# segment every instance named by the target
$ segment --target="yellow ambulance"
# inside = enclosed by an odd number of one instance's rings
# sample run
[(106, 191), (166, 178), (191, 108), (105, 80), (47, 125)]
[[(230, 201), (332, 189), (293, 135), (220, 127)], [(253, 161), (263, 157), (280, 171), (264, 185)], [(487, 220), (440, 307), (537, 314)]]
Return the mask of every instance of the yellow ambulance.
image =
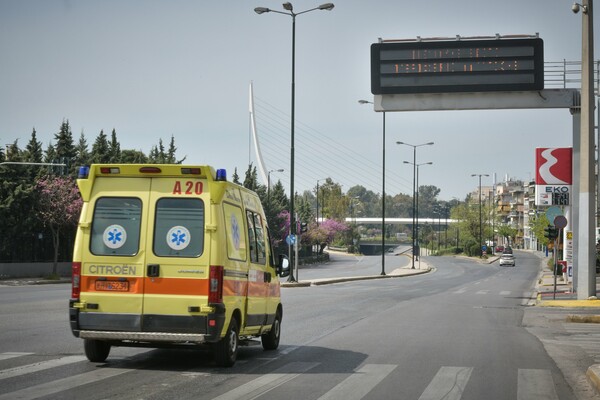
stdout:
[(225, 170), (216, 170), (207, 166), (173, 165), (99, 164), (81, 168), (77, 182), (84, 203), (78, 225), (73, 258), (72, 291), (69, 308), (70, 327), (74, 335), (84, 340), (85, 355), (92, 362), (105, 362), (112, 346), (159, 347), (177, 345), (190, 346), (208, 344), (213, 347), (216, 365), (229, 367), (235, 363), (239, 346), (243, 341), (260, 337), (264, 350), (275, 350), (279, 345), (283, 312), (278, 278), (289, 275), (289, 262), (285, 256), (274, 257), (264, 212), (259, 198), (255, 193), (227, 180)]

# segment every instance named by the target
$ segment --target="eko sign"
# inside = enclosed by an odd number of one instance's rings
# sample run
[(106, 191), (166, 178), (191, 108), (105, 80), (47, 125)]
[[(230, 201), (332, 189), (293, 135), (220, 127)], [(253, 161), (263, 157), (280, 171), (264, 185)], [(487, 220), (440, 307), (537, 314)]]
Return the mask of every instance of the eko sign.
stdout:
[(536, 177), (535, 181), (536, 187), (535, 205), (539, 206), (569, 205), (572, 181), (572, 148), (536, 148)]

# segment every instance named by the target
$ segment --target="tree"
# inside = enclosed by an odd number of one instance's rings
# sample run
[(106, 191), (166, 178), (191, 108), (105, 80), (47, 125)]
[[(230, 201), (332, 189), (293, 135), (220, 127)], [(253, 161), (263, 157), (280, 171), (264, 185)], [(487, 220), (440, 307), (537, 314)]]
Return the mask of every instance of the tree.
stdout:
[(30, 140), (27, 145), (24, 156), (24, 160), (27, 162), (41, 163), (43, 160), (43, 153), (42, 144), (37, 140), (35, 127), (33, 129)]
[(177, 148), (175, 145), (174, 137), (172, 134), (171, 138), (168, 151), (167, 152), (167, 163), (174, 164), (180, 164), (184, 162), (187, 157), (188, 156), (184, 156), (184, 158), (180, 160), (177, 160), (176, 156), (176, 152)]
[(52, 275), (56, 276), (61, 231), (76, 227), (81, 208), (83, 203), (74, 180), (72, 178), (64, 176), (47, 176), (37, 181), (36, 190), (38, 194), (37, 209), (38, 215), (43, 224), (51, 230), (54, 250), (53, 267)]
[(111, 135), (111, 140), (109, 146), (109, 162), (112, 163), (117, 163), (121, 162), (121, 153), (120, 144), (117, 139), (116, 132), (117, 131), (113, 128)]
[(54, 147), (56, 160), (54, 162), (66, 164), (66, 168), (61, 169), (61, 174), (68, 174), (71, 169), (71, 164), (75, 158), (76, 154), (71, 128), (68, 120), (63, 120), (59, 132), (55, 134), (56, 143)]
[(74, 165), (78, 167), (90, 164), (90, 153), (89, 153), (87, 141), (82, 130), (80, 137), (76, 146), (75, 147), (75, 156)]
[(148, 163), (148, 157), (140, 150), (126, 150), (121, 150), (121, 158), (120, 162), (127, 164), (143, 164)]
[(328, 245), (331, 245), (335, 240), (340, 238), (348, 232), (350, 228), (344, 223), (331, 219), (327, 219), (321, 223), (318, 227), (312, 226), (305, 235), (305, 240), (310, 244), (319, 245), (319, 253), (322, 253), (323, 249)]
[(92, 151), (90, 156), (92, 164), (101, 164), (110, 162), (111, 153), (110, 152), (110, 147), (107, 138), (102, 129), (96, 139), (92, 147)]

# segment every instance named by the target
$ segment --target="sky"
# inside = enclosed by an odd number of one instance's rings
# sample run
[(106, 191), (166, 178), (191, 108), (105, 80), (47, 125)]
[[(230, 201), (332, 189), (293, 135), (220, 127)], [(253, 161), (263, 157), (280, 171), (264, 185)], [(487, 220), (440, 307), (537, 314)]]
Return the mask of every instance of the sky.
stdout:
[[(290, 195), (290, 146), (292, 45), (292, 17), (274, 13), (255, 14), (257, 5), (284, 12), (280, 1), (262, 0), (199, 1), (195, 0), (0, 0), (0, 146), (17, 143), (24, 149), (34, 128), (45, 149), (53, 140), (63, 120), (69, 121), (76, 142), (83, 132), (90, 148), (101, 131), (109, 135), (114, 128), (122, 149), (137, 149), (146, 153), (161, 140), (167, 145), (173, 135), (179, 159), (186, 157), (185, 163), (225, 168), (231, 178), (236, 168), (241, 178), (250, 163), (257, 164), (250, 138), (249, 85), (253, 84), (256, 125), (263, 159), (273, 182), (280, 180)], [(327, 178), (342, 185), (343, 192), (358, 184), (376, 193), (382, 192), (382, 114), (357, 100), (373, 101), (370, 85), (370, 45), (382, 39), (412, 39), (422, 37), (488, 36), (538, 33), (544, 41), (544, 61), (580, 61), (582, 15), (571, 12), (571, 0), (440, 0), (418, 1), (382, 0), (338, 0), (331, 11), (314, 10), (296, 17), (295, 110), (295, 191), (313, 190)], [(462, 199), (479, 185), (473, 174), (490, 174), (481, 180), (484, 187), (508, 179), (530, 180), (535, 177), (535, 147), (568, 147), (572, 145), (572, 117), (567, 109), (544, 110), (500, 110), (404, 112), (386, 112), (386, 194), (412, 194), (413, 167), (402, 162), (412, 160), (413, 148), (395, 144), (400, 141), (413, 144), (436, 143), (418, 148), (417, 163), (434, 162), (419, 168), (419, 184), (439, 187), (441, 200)], [(320, 1), (297, 0), (293, 2), (296, 13), (319, 6)]]

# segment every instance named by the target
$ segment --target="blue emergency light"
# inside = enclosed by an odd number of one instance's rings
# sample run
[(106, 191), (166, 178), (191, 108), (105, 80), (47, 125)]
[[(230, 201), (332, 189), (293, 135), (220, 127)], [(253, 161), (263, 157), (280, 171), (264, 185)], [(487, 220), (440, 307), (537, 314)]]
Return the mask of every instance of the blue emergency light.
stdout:
[(90, 170), (89, 166), (80, 166), (79, 169), (78, 175), (78, 179), (87, 179), (89, 175), (89, 170)]
[(227, 177), (226, 170), (224, 169), (217, 169), (216, 174), (216, 181), (227, 181)]

